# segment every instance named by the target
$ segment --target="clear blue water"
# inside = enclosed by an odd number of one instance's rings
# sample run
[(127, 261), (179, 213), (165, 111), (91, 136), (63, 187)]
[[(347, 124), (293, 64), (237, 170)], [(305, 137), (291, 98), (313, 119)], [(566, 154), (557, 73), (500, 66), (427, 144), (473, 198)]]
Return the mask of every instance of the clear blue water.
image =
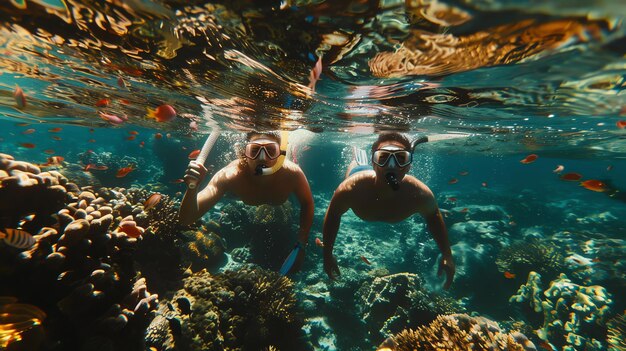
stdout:
[[(194, 2), (134, 0), (96, 3), (75, 1), (26, 1), (26, 10), (9, 1), (0, 4), (0, 152), (34, 164), (44, 164), (49, 156), (63, 156), (64, 164), (55, 168), (72, 182), (103, 195), (105, 188), (138, 188), (167, 195), (177, 207), (187, 186), (176, 181), (184, 175), (190, 152), (200, 148), (209, 132), (219, 126), (222, 132), (207, 161), (210, 176), (236, 158), (248, 130), (291, 130), (291, 146), (299, 150), (295, 159), (307, 177), (314, 198), (315, 212), (305, 263), (300, 273), (291, 276), (301, 331), (295, 344), (269, 337), (252, 347), (242, 336), (227, 335), (221, 347), (204, 340), (205, 349), (267, 350), (270, 344), (281, 350), (372, 350), (400, 330), (428, 325), (438, 312), (432, 305), (427, 317), (416, 318), (415, 297), (393, 295), (373, 282), (400, 272), (415, 275), (431, 301), (443, 296), (459, 304), (448, 312), (463, 312), (497, 321), (504, 330), (523, 332), (539, 350), (623, 350), (626, 279), (626, 128), (626, 96), (624, 4), (617, 2), (450, 1), (446, 2), (355, 1), (327, 2)], [(193, 326), (210, 324), (211, 319), (180, 315), (183, 330), (169, 343), (145, 335), (167, 310), (180, 296), (186, 267), (197, 273), (205, 268), (216, 276), (243, 265), (236, 252), (253, 250), (266, 241), (269, 254), (251, 260), (269, 271), (290, 251), (298, 225), (298, 201), (291, 196), (293, 211), (287, 220), (258, 224), (258, 209), (228, 195), (204, 216), (200, 232), (216, 231), (225, 249), (215, 263), (190, 248), (194, 241), (177, 229), (171, 239), (143, 239), (130, 255), (135, 276), (123, 278), (132, 283), (107, 291), (105, 302), (82, 314), (69, 313), (57, 304), (90, 275), (64, 288), (37, 263), (18, 263), (19, 250), (2, 243), (2, 294), (45, 310), (42, 337), (30, 327), (17, 331), (27, 342), (10, 341), (13, 349), (130, 349), (204, 349), (190, 341), (201, 332)], [(368, 150), (381, 131), (399, 131), (410, 136), (465, 132), (465, 138), (424, 143), (417, 147), (409, 174), (423, 181), (433, 192), (445, 220), (457, 270), (451, 290), (444, 291), (436, 274), (439, 251), (420, 215), (395, 224), (364, 222), (350, 211), (344, 214), (334, 251), (343, 274), (338, 282), (331, 282), (323, 271), (323, 253), (312, 241), (322, 237), (323, 218), (335, 188), (342, 183), (353, 145)], [(525, 302), (510, 302), (533, 270), (543, 275), (541, 298), (547, 302), (551, 297), (543, 293), (564, 272), (578, 290), (597, 285), (606, 289), (603, 296), (611, 300), (605, 312), (578, 312), (570, 299), (561, 316), (590, 317), (572, 331), (543, 325), (551, 320)], [(126, 296), (139, 276), (146, 277), (148, 291), (159, 294), (160, 307), (113, 332), (98, 330), (108, 308)], [(548, 269), (540, 259), (518, 266), (501, 266), (507, 257), (524, 254), (535, 240), (559, 254)], [(148, 119), (145, 114), (163, 103), (175, 107), (177, 118), (161, 123)], [(559, 165), (582, 176), (580, 181), (564, 181), (553, 170)], [(321, 55), (323, 69), (313, 91), (309, 86), (311, 70)], [(599, 180), (606, 184), (603, 192), (591, 191), (580, 185), (584, 180)], [(129, 118), (118, 126), (99, 117), (100, 112)], [(21, 109), (13, 95), (17, 85), (25, 92), (27, 104)], [(117, 170), (133, 163), (137, 168), (122, 179), (115, 176)], [(73, 334), (60, 326), (65, 323), (89, 325)], [(5, 204), (2, 225), (15, 228)], [(83, 170), (89, 162), (107, 166), (107, 170)], [(527, 165), (519, 162), (532, 153), (540, 157)], [(229, 204), (250, 214), (237, 218)], [(258, 310), (250, 309), (246, 319), (259, 320)], [(172, 271), (151, 266), (161, 259)], [(40, 298), (34, 288), (56, 292)], [(264, 330), (259, 323), (248, 326), (249, 330)], [(96, 106), (103, 99), (109, 99), (107, 106)], [(21, 279), (19, 272), (37, 278)], [(575, 343), (571, 332), (584, 340)], [(10, 205), (11, 196), (0, 199)]]

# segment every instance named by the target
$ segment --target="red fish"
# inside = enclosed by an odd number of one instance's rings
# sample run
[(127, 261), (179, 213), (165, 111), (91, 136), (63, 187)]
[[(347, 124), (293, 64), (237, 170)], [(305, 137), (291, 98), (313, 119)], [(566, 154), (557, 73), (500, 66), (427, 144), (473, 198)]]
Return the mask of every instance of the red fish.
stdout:
[(22, 109), (26, 107), (26, 99), (25, 95), (23, 91), (17, 84), (13, 95), (18, 108)]
[(132, 165), (125, 167), (121, 168), (117, 171), (116, 176), (117, 178), (121, 178), (124, 177), (135, 169), (133, 165)]
[(143, 205), (145, 210), (148, 210), (152, 208), (157, 205), (162, 198), (162, 195), (158, 193), (153, 193), (155, 194), (150, 195)]
[(606, 185), (606, 184), (598, 180), (588, 180), (581, 182), (580, 185), (589, 190), (597, 192), (603, 192), (607, 190)]
[(365, 263), (368, 265), (371, 265), (371, 262), (365, 257), (364, 256), (360, 256), (360, 259)]
[(568, 173), (561, 176), (560, 179), (568, 181), (577, 181), (581, 179), (582, 177), (582, 175), (581, 174), (572, 172), (573, 173)]
[(184, 179), (180, 178), (178, 179), (177, 179), (170, 181), (170, 183), (175, 184), (179, 184), (184, 182)]
[(94, 143), (97, 141), (94, 139), (89, 139), (88, 142), (90, 143)]
[(457, 180), (459, 179), (454, 178), (450, 179), (448, 183), (451, 184), (455, 184), (459, 181)]
[(321, 79), (320, 78), (323, 68), (322, 62), (322, 58), (320, 55), (314, 67), (311, 71), (309, 77), (309, 82), (308, 86), (312, 91), (313, 89), (314, 92), (317, 81)]
[(448, 201), (452, 202), (456, 202), (457, 200), (457, 198), (453, 197), (451, 197), (447, 199)]
[(135, 140), (136, 136), (137, 135), (131, 135), (127, 137), (124, 139), (130, 141)]
[(155, 139), (162, 139), (163, 135), (161, 133), (157, 133), (154, 135)]
[(193, 151), (188, 155), (188, 159), (193, 160), (197, 158), (200, 153), (201, 150), (195, 150)]
[(56, 133), (61, 131), (62, 129), (61, 127), (58, 127), (50, 129), (47, 131), (51, 133)]
[(49, 149), (42, 151), (47, 154), (50, 154), (51, 155), (55, 153), (56, 152), (52, 149)]
[(22, 134), (26, 135), (34, 133), (36, 130), (32, 128), (28, 129), (22, 132)]
[(145, 143), (144, 141), (141, 141), (139, 145), (140, 147), (144, 147)]
[(147, 119), (148, 118), (154, 119), (158, 122), (167, 122), (175, 118), (177, 114), (173, 107), (169, 105), (165, 104), (159, 106), (155, 109), (148, 109)]
[(137, 227), (135, 222), (133, 221), (122, 221), (118, 227), (118, 231), (124, 232), (126, 235), (132, 238), (136, 238), (142, 235), (143, 233), (143, 229), (139, 227)]
[(538, 157), (539, 156), (535, 154), (531, 154), (527, 156), (527, 157), (520, 161), (521, 163), (526, 164), (534, 162)]
[(133, 135), (137, 135), (140, 133), (138, 132), (133, 130), (128, 132), (130, 133), (129, 134)]
[(120, 99), (119, 101), (121, 104), (128, 105), (130, 104), (130, 101), (126, 99)]
[(62, 138), (58, 136), (55, 135), (55, 136), (50, 137), (54, 140), (58, 141), (62, 140)]
[(315, 240), (316, 247), (317, 246), (321, 248), (325, 247), (324, 246), (323, 242), (321, 241), (319, 237), (318, 236)]
[(516, 277), (516, 275), (510, 272), (507, 271), (505, 272), (504, 273), (505, 278), (510, 279), (512, 279)]
[(32, 149), (36, 147), (36, 145), (32, 143), (20, 143), (19, 145), (25, 148), (29, 148)]
[(60, 165), (64, 161), (64, 157), (60, 156), (51, 156), (53, 157), (49, 157), (47, 161), (48, 161), (48, 165)]
[(620, 120), (616, 122), (616, 126), (620, 129), (622, 129), (626, 128), (626, 120)]
[(109, 106), (110, 102), (110, 99), (106, 98), (103, 98), (99, 100), (95, 103), (96, 108), (97, 107), (105, 107)]

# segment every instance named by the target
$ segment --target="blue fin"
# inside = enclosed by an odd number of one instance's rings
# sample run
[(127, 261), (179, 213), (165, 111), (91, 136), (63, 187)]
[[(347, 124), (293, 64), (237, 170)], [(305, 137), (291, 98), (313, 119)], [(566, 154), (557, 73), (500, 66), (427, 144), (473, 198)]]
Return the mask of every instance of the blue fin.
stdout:
[(285, 260), (279, 271), (280, 275), (286, 275), (290, 270), (293, 266), (299, 253), (300, 249), (300, 245), (298, 243)]

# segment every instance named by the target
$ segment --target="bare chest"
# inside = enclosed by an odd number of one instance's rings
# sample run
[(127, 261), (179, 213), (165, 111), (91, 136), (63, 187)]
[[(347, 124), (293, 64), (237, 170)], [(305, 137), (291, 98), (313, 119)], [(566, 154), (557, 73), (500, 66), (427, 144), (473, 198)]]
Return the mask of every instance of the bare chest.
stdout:
[(264, 182), (236, 181), (231, 188), (231, 193), (237, 197), (247, 205), (260, 205), (262, 204), (277, 205), (283, 204), (288, 198), (292, 191), (291, 186), (283, 180), (277, 178), (270, 181)]
[(381, 198), (373, 194), (359, 197), (352, 205), (353, 212), (361, 219), (369, 221), (396, 222), (404, 220), (417, 212), (417, 205), (415, 199), (405, 195), (400, 195), (388, 198)]

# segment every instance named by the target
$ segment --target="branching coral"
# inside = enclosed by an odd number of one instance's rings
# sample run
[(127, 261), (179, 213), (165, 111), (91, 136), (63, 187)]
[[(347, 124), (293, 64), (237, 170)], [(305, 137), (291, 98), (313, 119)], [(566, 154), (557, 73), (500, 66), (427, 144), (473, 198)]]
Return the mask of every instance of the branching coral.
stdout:
[[(280, 349), (291, 350), (300, 350), (302, 346), (298, 340), (301, 331), (302, 323), (296, 312), (296, 301), (293, 289), (293, 283), (288, 279), (273, 272), (247, 267), (237, 271), (229, 271), (222, 274), (212, 275), (205, 270), (195, 273), (185, 280), (185, 287), (175, 294), (176, 307), (169, 312), (168, 319), (177, 321), (174, 325), (180, 326), (179, 332), (172, 331), (177, 347), (183, 350), (257, 350), (272, 345)], [(157, 329), (163, 327), (161, 322), (161, 327), (155, 326), (149, 329), (153, 340), (166, 340), (166, 337), (158, 337)], [(158, 348), (162, 345), (152, 344)], [(184, 309), (193, 313), (185, 313)]]
[(626, 311), (620, 315), (612, 319), (607, 322), (608, 332), (607, 340), (609, 345), (609, 351), (626, 351)]
[(465, 309), (454, 300), (436, 295), (425, 290), (421, 279), (418, 275), (409, 273), (400, 273), (376, 278), (370, 283), (363, 285), (357, 293), (359, 300), (357, 308), (363, 320), (374, 338), (387, 337), (403, 328), (420, 325), (430, 322), (439, 314), (461, 312)]
[(517, 294), (510, 298), (510, 302), (525, 302), (529, 300), (534, 312), (543, 312), (544, 319), (542, 327), (536, 331), (538, 336), (543, 340), (547, 340), (566, 351), (580, 349), (580, 347), (591, 349), (601, 348), (601, 343), (591, 336), (585, 335), (585, 327), (592, 325), (604, 329), (606, 328), (605, 324), (610, 312), (610, 306), (613, 302), (609, 293), (602, 286), (583, 286), (572, 283), (565, 274), (561, 274), (558, 278), (550, 283), (550, 287), (543, 292), (541, 277), (537, 272), (530, 272), (527, 284), (521, 286)]
[(408, 329), (404, 330), (397, 335), (385, 341), (377, 350), (409, 351), (472, 350), (525, 351), (536, 350), (535, 346), (523, 334), (516, 332), (508, 334), (501, 331), (497, 323), (482, 317), (471, 317), (465, 314), (454, 314), (452, 315), (442, 315), (427, 326), (422, 326), (414, 330)]
[(504, 248), (500, 251), (496, 260), (496, 264), (500, 272), (508, 272), (513, 273), (519, 276), (525, 276), (532, 271), (537, 271), (545, 276), (556, 276), (559, 272), (563, 271), (564, 266), (564, 257), (560, 254), (555, 246), (551, 244), (537, 240), (518, 242)]

